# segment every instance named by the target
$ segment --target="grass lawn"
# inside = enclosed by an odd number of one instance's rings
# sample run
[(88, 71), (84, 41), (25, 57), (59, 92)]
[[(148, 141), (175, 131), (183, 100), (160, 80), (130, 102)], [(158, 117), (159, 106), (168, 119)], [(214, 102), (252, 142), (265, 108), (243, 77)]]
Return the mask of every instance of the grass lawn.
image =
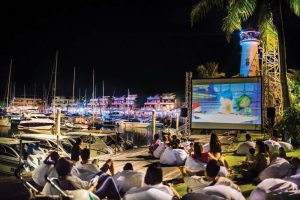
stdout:
[[(249, 196), (251, 192), (255, 187), (252, 183), (245, 181), (240, 173), (240, 169), (241, 170), (239, 166), (241, 162), (245, 160), (245, 156), (238, 156), (233, 154), (235, 153), (229, 153), (225, 155), (225, 159), (226, 159), (230, 167), (231, 170), (232, 168), (232, 173), (229, 178), (235, 182), (240, 188), (245, 198), (249, 199)], [(178, 193), (182, 196), (186, 194), (187, 192), (187, 185), (183, 183), (179, 183), (181, 184), (174, 185), (174, 187)], [(240, 134), (235, 140), (235, 142), (228, 148), (235, 149), (236, 149), (239, 144), (244, 141), (245, 141), (245, 134)], [(287, 157), (293, 157), (300, 156), (300, 149), (295, 149), (295, 150), (291, 152), (287, 152)], [(259, 139), (263, 139), (263, 135), (261, 134), (251, 134), (253, 139), (254, 140)]]

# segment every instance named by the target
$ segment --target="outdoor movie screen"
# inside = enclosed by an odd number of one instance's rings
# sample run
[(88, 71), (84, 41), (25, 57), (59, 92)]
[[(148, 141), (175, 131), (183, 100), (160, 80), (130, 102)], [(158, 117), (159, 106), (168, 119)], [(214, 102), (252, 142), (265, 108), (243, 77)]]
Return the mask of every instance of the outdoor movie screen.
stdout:
[(250, 78), (208, 79), (200, 79), (192, 81), (192, 112), (191, 127), (194, 129), (230, 129), (253, 130), (261, 130), (262, 126), (262, 90), (261, 77), (252, 77)]

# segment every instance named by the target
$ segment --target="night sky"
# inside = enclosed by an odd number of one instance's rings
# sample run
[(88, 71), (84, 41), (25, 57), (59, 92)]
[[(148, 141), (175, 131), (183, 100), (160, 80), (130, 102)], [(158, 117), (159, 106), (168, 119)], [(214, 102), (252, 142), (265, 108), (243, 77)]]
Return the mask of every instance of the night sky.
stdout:
[[(76, 95), (78, 95), (78, 88), (81, 87), (81, 95), (85, 87), (90, 94), (92, 86), (92, 71), (94, 67), (98, 94), (102, 91), (101, 82), (105, 80), (105, 95), (116, 95), (127, 94), (127, 88), (132, 93), (148, 95), (165, 92), (178, 92), (183, 94), (185, 79), (185, 71), (194, 70), (199, 65), (211, 61), (220, 62), (220, 69), (230, 76), (239, 72), (240, 50), (238, 39), (238, 32), (233, 34), (231, 43), (227, 43), (225, 36), (220, 29), (225, 12), (214, 10), (201, 22), (192, 28), (190, 24), (190, 12), (195, 0), (165, 0), (161, 1), (149, 0), (133, 0), (125, 1), (117, 0), (87, 1), (63, 3), (59, 1), (53, 1), (17, 2), (12, 1), (8, 4), (0, 6), (0, 96), (4, 96), (10, 59), (13, 58), (12, 81), (16, 83), (16, 96), (23, 95), (23, 88), (25, 83), (27, 95), (32, 95), (34, 86), (36, 83), (38, 95), (41, 94), (43, 83), (48, 88), (56, 50), (59, 49), (58, 82), (57, 95), (72, 95), (73, 68), (76, 64)], [(284, 11), (285, 28), (287, 44), (287, 60), (289, 68), (300, 68), (300, 59), (298, 47), (300, 46), (300, 19), (288, 12)], [(245, 23), (244, 27), (255, 27), (255, 23), (250, 21)]]

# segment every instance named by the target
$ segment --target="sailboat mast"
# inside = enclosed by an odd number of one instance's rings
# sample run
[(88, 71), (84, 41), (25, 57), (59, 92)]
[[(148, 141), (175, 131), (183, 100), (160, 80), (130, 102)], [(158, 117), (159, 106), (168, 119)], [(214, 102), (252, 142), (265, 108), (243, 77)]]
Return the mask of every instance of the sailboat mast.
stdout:
[(8, 77), (8, 81), (7, 96), (7, 103), (6, 101), (7, 107), (9, 106), (9, 102), (10, 88), (11, 74), (12, 62), (12, 58), (10, 61), (9, 76)]
[(53, 94), (53, 104), (52, 102), (53, 107), (52, 111), (54, 115), (54, 120), (55, 118), (55, 100), (56, 92), (57, 76), (57, 72), (58, 56), (58, 50), (56, 51), (55, 62), (55, 72), (54, 79)]
[(92, 112), (93, 116), (92, 114), (93, 118), (92, 116), (93, 123), (92, 121), (93, 127), (91, 128), (94, 128), (94, 117), (95, 119), (94, 112), (94, 108), (95, 104), (94, 106), (95, 102), (95, 87), (94, 72), (94, 68), (93, 71), (93, 92), (92, 97), (93, 101), (92, 106)]
[(73, 89), (72, 98), (74, 103), (75, 101), (75, 95), (74, 97), (75, 93), (75, 78), (76, 72), (76, 68), (74, 65), (73, 79)]
[(105, 105), (104, 102), (105, 104), (104, 97), (104, 79), (102, 82), (102, 88), (103, 86), (102, 91), (102, 103), (104, 109)]

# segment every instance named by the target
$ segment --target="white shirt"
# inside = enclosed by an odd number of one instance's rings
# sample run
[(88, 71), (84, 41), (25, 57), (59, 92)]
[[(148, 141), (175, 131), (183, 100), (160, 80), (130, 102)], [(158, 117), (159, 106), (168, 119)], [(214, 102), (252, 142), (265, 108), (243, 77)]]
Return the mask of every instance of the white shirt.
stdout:
[(153, 156), (156, 158), (160, 158), (160, 157), (164, 151), (166, 149), (167, 145), (163, 143), (160, 143), (158, 147), (157, 147), (153, 153)]
[(124, 170), (124, 171), (116, 173), (113, 177), (114, 180), (117, 186), (119, 191), (123, 193), (127, 192), (130, 189), (134, 187), (138, 187), (138, 188), (143, 186), (144, 182), (145, 173), (143, 172), (139, 172), (131, 170)]
[(202, 190), (204, 188), (208, 186), (213, 182), (211, 181), (205, 181), (203, 176), (184, 176), (183, 181), (184, 179), (184, 181), (192, 191), (193, 192), (198, 192)]
[(96, 174), (97, 173), (99, 172), (94, 165), (90, 163), (82, 164), (81, 161), (80, 161), (76, 162), (76, 163), (74, 167), (77, 169), (78, 173), (76, 176), (85, 181), (90, 181)]
[(127, 200), (143, 200), (141, 199), (150, 200), (158, 200), (162, 199), (167, 200), (171, 200), (174, 195), (172, 191), (169, 187), (164, 185), (161, 182), (160, 184), (154, 185), (149, 185), (139, 188), (133, 188), (128, 191), (125, 195), (124, 199)]

